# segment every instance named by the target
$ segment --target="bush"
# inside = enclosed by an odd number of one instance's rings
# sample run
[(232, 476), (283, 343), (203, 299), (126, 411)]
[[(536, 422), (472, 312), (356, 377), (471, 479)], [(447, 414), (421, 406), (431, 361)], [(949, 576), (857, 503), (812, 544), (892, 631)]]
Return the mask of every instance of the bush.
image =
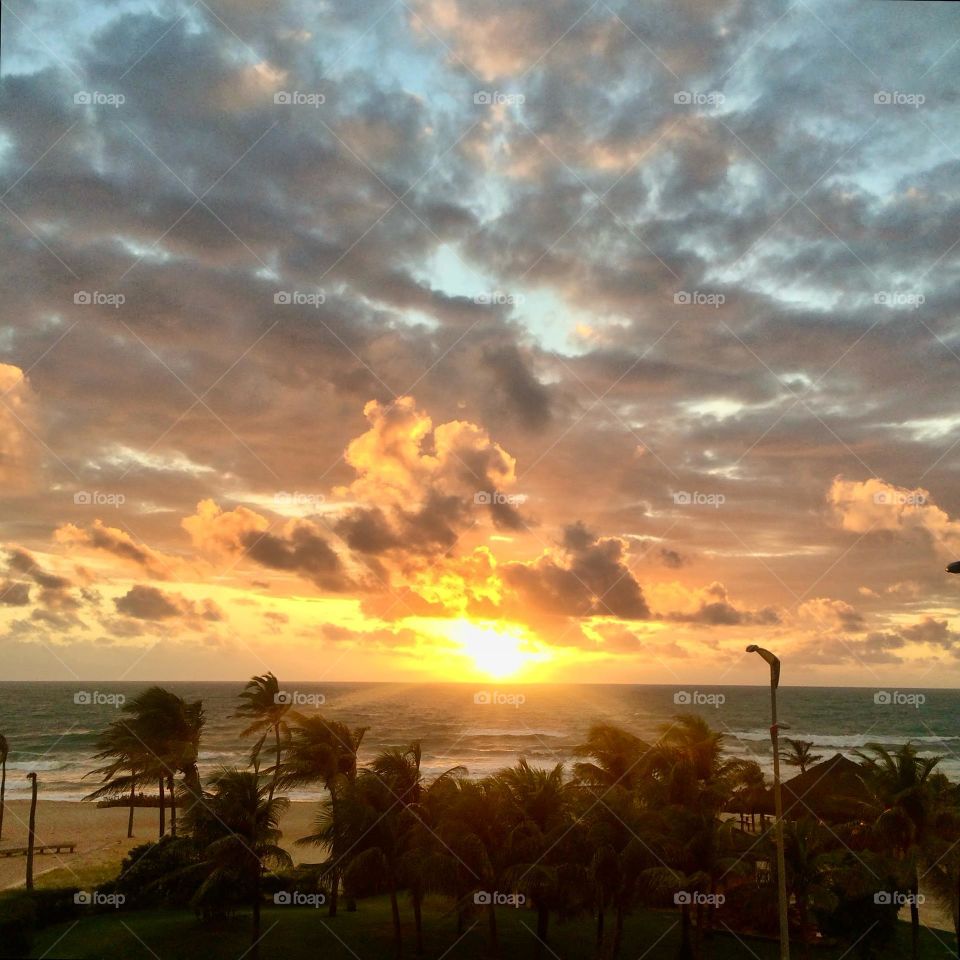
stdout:
[(32, 938), (35, 931), (47, 926), (71, 920), (77, 916), (80, 907), (73, 901), (77, 888), (54, 888), (28, 892), (24, 890), (11, 891), (0, 898), (0, 958), (24, 957), (29, 954)]
[(102, 892), (123, 894), (126, 908), (137, 908), (158, 906), (186, 907), (203, 880), (198, 868), (200, 857), (193, 842), (187, 838), (165, 837), (161, 840), (137, 846), (130, 851), (124, 859), (119, 876), (115, 881), (100, 888)]

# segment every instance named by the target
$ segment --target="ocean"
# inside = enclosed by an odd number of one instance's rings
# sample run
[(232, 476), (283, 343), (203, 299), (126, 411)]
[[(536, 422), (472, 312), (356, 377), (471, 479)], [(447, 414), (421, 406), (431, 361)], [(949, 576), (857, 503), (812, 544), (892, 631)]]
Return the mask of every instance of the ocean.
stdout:
[[(419, 738), (423, 747), (422, 769), (428, 777), (460, 764), (479, 777), (514, 763), (521, 755), (536, 765), (568, 764), (591, 724), (599, 721), (617, 724), (645, 739), (655, 739), (659, 727), (679, 712), (697, 712), (725, 735), (724, 748), (733, 756), (756, 758), (767, 771), (773, 769), (769, 737), (769, 691), (766, 687), (722, 686), (681, 689), (674, 686), (453, 684), (293, 683), (283, 685), (295, 708), (307, 713), (317, 711), (353, 726), (369, 726), (361, 751), (361, 762), (387, 746), (404, 746)], [(120, 714), (116, 703), (147, 687), (148, 683), (0, 682), (0, 730), (10, 742), (6, 795), (11, 798), (28, 796), (27, 771), (37, 771), (43, 799), (76, 800), (95, 789), (97, 779), (85, 777), (95, 765), (90, 758), (98, 732)], [(941, 770), (960, 781), (960, 690), (782, 687), (777, 696), (781, 723), (791, 726), (781, 734), (811, 741), (825, 760), (837, 752), (847, 755), (871, 741), (894, 747), (912, 739), (924, 755), (943, 755)], [(207, 719), (201, 744), (200, 765), (202, 776), (220, 765), (246, 765), (252, 740), (238, 737), (243, 722), (232, 717), (242, 682), (162, 682), (165, 687), (188, 699), (203, 699)], [(291, 793), (292, 799), (316, 799), (317, 789)]]

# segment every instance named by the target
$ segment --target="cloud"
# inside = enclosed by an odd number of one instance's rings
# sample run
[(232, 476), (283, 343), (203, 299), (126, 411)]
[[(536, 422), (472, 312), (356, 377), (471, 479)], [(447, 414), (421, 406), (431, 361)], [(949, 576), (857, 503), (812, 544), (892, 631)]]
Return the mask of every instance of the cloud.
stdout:
[(54, 531), (55, 541), (66, 546), (81, 547), (106, 553), (116, 558), (126, 565), (134, 567), (154, 578), (163, 580), (168, 579), (184, 569), (184, 564), (175, 558), (166, 555), (144, 544), (138, 543), (126, 531), (106, 525), (98, 518), (91, 526), (85, 529), (72, 523), (63, 524)]
[(929, 491), (923, 488), (910, 489), (899, 487), (877, 478), (860, 481), (849, 481), (838, 475), (833, 481), (827, 495), (827, 500), (841, 529), (864, 535), (877, 530), (906, 535), (920, 533), (926, 535), (941, 552), (952, 554), (960, 547), (960, 521), (954, 520), (935, 503)]
[(212, 600), (206, 599), (200, 602), (194, 602), (176, 593), (164, 592), (154, 587), (140, 584), (133, 587), (124, 595), (115, 599), (114, 603), (118, 613), (138, 620), (161, 621), (176, 619), (193, 628), (197, 628), (205, 622), (217, 622), (223, 620), (223, 615), (219, 608)]
[(640, 586), (625, 561), (627, 542), (619, 538), (598, 536), (578, 522), (567, 527), (558, 549), (546, 551), (538, 560), (528, 563), (513, 562), (503, 566), (503, 578), (519, 595), (523, 601), (544, 612), (576, 617), (600, 616), (642, 620), (650, 617), (650, 611)]
[(199, 550), (223, 557), (246, 557), (263, 567), (297, 574), (326, 590), (339, 591), (358, 586), (347, 573), (341, 560), (317, 524), (307, 520), (294, 520), (285, 524), (279, 534), (269, 532), (269, 520), (243, 506), (226, 511), (210, 499), (199, 503), (195, 514), (182, 520), (181, 524)]
[(797, 619), (813, 629), (850, 632), (858, 632), (866, 629), (866, 623), (863, 615), (847, 602), (836, 599), (818, 597), (805, 602), (797, 608)]
[(34, 479), (35, 461), (35, 441), (30, 434), (36, 435), (36, 403), (29, 382), (21, 369), (13, 364), (0, 363), (0, 482), (8, 492), (21, 491)]
[(11, 606), (24, 606), (29, 604), (30, 600), (30, 587), (28, 583), (7, 580), (0, 583), (0, 604)]

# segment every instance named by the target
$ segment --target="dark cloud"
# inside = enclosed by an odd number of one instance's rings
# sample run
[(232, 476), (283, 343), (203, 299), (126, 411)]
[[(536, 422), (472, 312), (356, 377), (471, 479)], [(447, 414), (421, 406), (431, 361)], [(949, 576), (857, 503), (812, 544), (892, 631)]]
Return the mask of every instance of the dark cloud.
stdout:
[(114, 600), (117, 612), (139, 620), (166, 621), (174, 618), (196, 623), (200, 621), (215, 622), (223, 619), (222, 613), (213, 601), (207, 600), (196, 603), (174, 593), (168, 593), (147, 585), (138, 585), (133, 587), (124, 595)]
[(579, 522), (566, 527), (558, 556), (546, 555), (531, 563), (512, 563), (505, 566), (505, 576), (508, 583), (519, 593), (523, 600), (546, 612), (569, 616), (611, 616), (627, 619), (645, 619), (651, 616), (642, 589), (624, 561), (625, 543), (620, 539), (599, 537)]

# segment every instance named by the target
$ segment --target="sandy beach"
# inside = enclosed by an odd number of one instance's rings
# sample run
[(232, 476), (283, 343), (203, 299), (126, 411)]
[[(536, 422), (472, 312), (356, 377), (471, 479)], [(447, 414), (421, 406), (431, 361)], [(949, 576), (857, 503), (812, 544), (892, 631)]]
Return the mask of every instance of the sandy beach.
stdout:
[[(92, 869), (115, 864), (118, 870), (122, 858), (130, 848), (157, 839), (159, 813), (157, 809), (138, 808), (135, 813), (133, 839), (126, 838), (128, 810), (121, 807), (99, 808), (91, 804), (74, 801), (38, 801), (36, 827), (37, 843), (73, 842), (77, 844), (75, 853), (45, 854), (35, 857), (35, 877), (59, 869), (68, 872), (66, 882), (84, 886)], [(284, 835), (281, 842), (296, 862), (320, 859), (311, 847), (301, 848), (294, 845), (295, 840), (312, 832), (312, 821), (318, 805), (313, 802), (292, 802), (281, 823)], [(29, 800), (13, 800), (5, 803), (4, 834), (0, 849), (26, 846), (28, 833)], [(0, 890), (24, 884), (26, 857), (0, 858)]]

